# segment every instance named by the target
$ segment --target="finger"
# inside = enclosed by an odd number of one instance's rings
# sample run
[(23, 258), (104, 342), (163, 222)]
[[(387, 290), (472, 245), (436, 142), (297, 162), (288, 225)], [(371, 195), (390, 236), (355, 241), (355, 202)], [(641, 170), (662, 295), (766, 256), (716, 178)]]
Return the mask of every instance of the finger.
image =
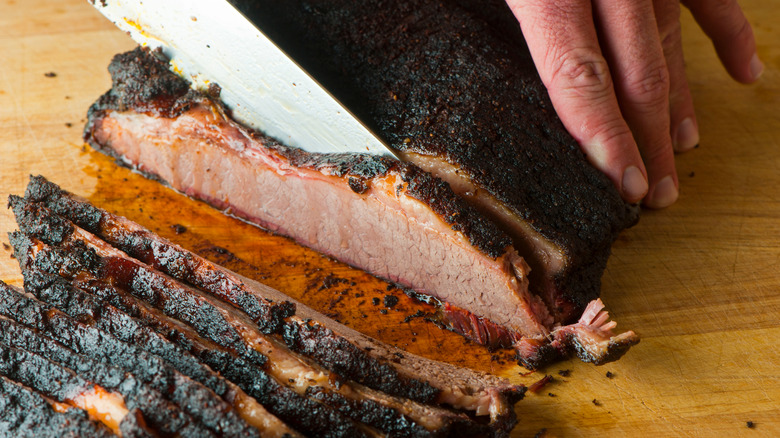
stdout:
[(757, 55), (753, 31), (736, 0), (684, 0), (683, 4), (689, 8), (697, 22), (712, 41), (722, 63), (733, 78), (744, 83), (751, 83), (758, 79), (763, 71), (764, 67)]
[(699, 141), (698, 123), (696, 117), (692, 98), (685, 72), (680, 21), (680, 8), (677, 0), (655, 0), (654, 5), (659, 34), (669, 74), (670, 88), (669, 96), (671, 136), (674, 149), (677, 152), (687, 151), (698, 145)]
[(626, 201), (635, 202), (641, 200), (647, 192), (647, 176), (633, 136), (622, 116), (614, 91), (609, 68), (600, 48), (592, 17), (591, 4), (586, 0), (509, 0), (508, 4), (519, 21), (535, 64), (548, 91), (552, 102), (560, 118), (567, 129), (579, 143), (591, 163), (611, 179)]
[(655, 208), (667, 207), (677, 199), (677, 181), (670, 130), (669, 97), (669, 73), (660, 40), (652, 0), (639, 0), (628, 2), (614, 2), (607, 0), (594, 0), (594, 9), (603, 48), (613, 74), (616, 92), (622, 114), (632, 131), (647, 170), (649, 190), (643, 204)]

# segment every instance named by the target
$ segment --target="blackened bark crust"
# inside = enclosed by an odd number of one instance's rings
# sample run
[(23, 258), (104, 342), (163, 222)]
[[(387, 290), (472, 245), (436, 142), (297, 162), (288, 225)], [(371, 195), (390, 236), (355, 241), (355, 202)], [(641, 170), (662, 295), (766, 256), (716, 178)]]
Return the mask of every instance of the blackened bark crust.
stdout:
[[(51, 438), (93, 438), (114, 437), (113, 433), (100, 423), (91, 421), (86, 412), (78, 409), (69, 409), (64, 412), (57, 412), (52, 407), (40, 394), (20, 384), (3, 377), (0, 381), (0, 416), (3, 420), (0, 424), (0, 435), (5, 436)], [(125, 427), (130, 433), (133, 429), (129, 425)]]
[(566, 298), (582, 308), (599, 294), (601, 272), (617, 233), (636, 222), (638, 209), (624, 203), (610, 181), (590, 164), (557, 117), (544, 86), (537, 73), (518, 24), (504, 0), (399, 0), (293, 0), (282, 2), (265, 0), (233, 1), (312, 74), (398, 150), (444, 158), (564, 251), (571, 266), (555, 279)]

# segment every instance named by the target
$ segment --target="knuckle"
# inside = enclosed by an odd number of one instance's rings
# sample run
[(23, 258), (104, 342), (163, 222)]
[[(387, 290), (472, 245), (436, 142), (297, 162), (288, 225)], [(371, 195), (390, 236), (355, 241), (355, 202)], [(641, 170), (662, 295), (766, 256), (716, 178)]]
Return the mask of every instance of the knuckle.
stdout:
[(707, 3), (707, 7), (710, 8), (711, 13), (715, 16), (720, 17), (727, 17), (733, 14), (734, 7), (737, 5), (736, 0), (710, 0)]
[(661, 38), (661, 43), (664, 53), (670, 53), (682, 49), (682, 29), (679, 21), (676, 21), (660, 31), (659, 31)]
[(640, 146), (640, 150), (643, 160), (647, 163), (651, 163), (655, 166), (660, 166), (668, 163), (673, 162), (674, 156), (673, 148), (671, 144), (671, 140), (664, 137), (661, 137), (651, 142), (645, 142)]
[(738, 25), (734, 27), (734, 31), (732, 37), (732, 38), (741, 42), (744, 42), (744, 40), (752, 38), (752, 28), (750, 24), (746, 19), (742, 19)]
[(554, 62), (551, 77), (551, 84), (560, 90), (584, 96), (602, 96), (611, 92), (613, 86), (608, 64), (600, 54), (590, 49), (573, 49), (558, 57)]
[(667, 104), (670, 87), (670, 74), (665, 63), (662, 65), (637, 70), (634, 74), (629, 76), (626, 81), (626, 92), (632, 100), (640, 104), (651, 107), (666, 106)]
[(618, 159), (621, 155), (625, 154), (626, 149), (632, 148), (636, 148), (636, 144), (631, 132), (622, 120), (618, 120), (606, 118), (599, 120), (591, 120), (585, 127), (590, 137), (598, 147), (599, 151), (589, 151), (590, 153), (599, 155), (604, 162), (610, 162)]

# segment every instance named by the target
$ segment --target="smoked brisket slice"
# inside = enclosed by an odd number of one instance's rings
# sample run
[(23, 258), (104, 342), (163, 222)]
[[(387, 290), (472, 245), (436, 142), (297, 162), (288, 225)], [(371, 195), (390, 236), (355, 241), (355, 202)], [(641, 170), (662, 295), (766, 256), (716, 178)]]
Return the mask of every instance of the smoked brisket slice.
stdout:
[[(326, 437), (354, 437), (369, 436), (358, 426), (336, 412), (300, 396), (271, 378), (258, 365), (252, 354), (246, 354), (243, 362), (224, 363), (224, 357), (211, 357), (204, 360), (256, 399), (267, 409), (291, 426), (307, 434)], [(68, 277), (82, 276), (90, 273), (89, 269), (99, 269), (103, 262), (93, 249), (78, 241), (63, 248), (50, 247), (34, 238), (18, 234), (13, 234), (11, 240), (21, 264), (53, 274), (59, 273)], [(161, 380), (158, 385), (175, 382), (168, 375), (171, 370), (167, 368), (160, 370), (159, 364), (152, 360), (147, 373), (155, 373)], [(218, 335), (223, 330), (230, 331), (230, 327), (212, 319), (203, 321), (208, 325), (216, 323), (211, 334)], [(206, 400), (193, 398), (191, 405), (194, 409), (204, 409)], [(181, 391), (185, 389), (177, 386), (187, 382), (177, 379), (169, 392)], [(198, 395), (197, 387), (185, 394)], [(236, 345), (236, 340), (228, 337), (228, 344)], [(91, 350), (92, 354), (99, 355), (101, 350)], [(204, 312), (194, 312), (195, 317), (202, 316)], [(175, 308), (176, 302), (165, 303)], [(136, 281), (144, 282), (144, 278), (135, 278)], [(124, 359), (133, 363), (132, 356)], [(66, 328), (63, 332), (68, 333), (73, 331)], [(62, 322), (62, 316), (55, 319)], [(138, 355), (145, 359), (144, 353)], [(43, 329), (49, 326), (44, 324)]]
[(125, 373), (111, 365), (93, 361), (39, 332), (36, 328), (44, 327), (44, 316), (36, 304), (16, 290), (0, 282), (0, 295), (2, 302), (0, 323), (3, 329), (0, 333), (0, 345), (3, 349), (0, 360), (0, 374), (27, 386), (61, 403), (84, 409), (102, 405), (102, 411), (111, 413), (116, 424), (131, 410), (138, 408), (144, 413), (144, 418), (154, 430), (164, 434), (177, 434), (183, 437), (202, 437), (215, 436), (209, 430), (196, 422), (177, 406), (164, 398), (161, 394), (138, 380), (135, 376)]
[[(178, 346), (178, 343), (197, 352), (198, 356), (210, 356), (212, 361), (222, 361), (229, 360), (224, 353), (210, 348), (204, 340), (184, 337), (176, 338), (177, 342), (173, 342), (115, 307), (92, 296), (70, 285), (61, 277), (27, 266), (22, 269), (25, 280), (25, 291), (32, 294), (37, 298), (55, 307), (77, 320), (88, 321), (95, 327), (108, 333), (127, 343), (134, 343), (145, 350), (160, 357), (173, 365), (184, 374), (207, 386), (232, 405), (245, 421), (260, 431), (262, 437), (293, 437), (298, 435), (268, 411), (253, 398), (248, 395), (234, 384), (218, 374), (201, 361)], [(168, 336), (182, 336), (176, 331), (167, 331)]]
[[(566, 329), (562, 332), (544, 299), (528, 291), (528, 266), (511, 245), (509, 237), (453, 193), (448, 184), (413, 165), (384, 158), (357, 154), (312, 154), (286, 147), (232, 121), (217, 100), (175, 84), (177, 76), (161, 67), (162, 61), (147, 51), (140, 49), (115, 57), (110, 68), (114, 86), (90, 109), (85, 138), (96, 148), (174, 188), (346, 262), (440, 300), (451, 327), (477, 341), (494, 346), (516, 346), (520, 362), (531, 369), (574, 352), (587, 361), (599, 363), (617, 358), (638, 340), (632, 332), (613, 339), (612, 331), (596, 325), (595, 330)], [(137, 246), (135, 235), (116, 235), (117, 245)], [(226, 300), (242, 308), (242, 295), (231, 289)], [(141, 248), (132, 256), (145, 260), (154, 255), (151, 248)], [(590, 309), (603, 316), (600, 302), (592, 301)], [(221, 283), (202, 277), (196, 286)], [(45, 199), (50, 194), (44, 189), (31, 197)], [(87, 214), (83, 217), (86, 230), (94, 219)], [(577, 327), (592, 326), (587, 322), (579, 321)], [(194, 272), (175, 272), (190, 278)], [(265, 331), (274, 331), (274, 321)]]
[[(515, 421), (512, 405), (523, 396), (524, 388), (511, 385), (506, 380), (418, 357), (372, 339), (340, 324), (297, 302), (297, 314), (285, 319), (281, 336), (289, 348), (311, 358), (338, 375), (390, 394), (424, 403), (441, 403), (491, 417), (495, 427), (510, 428)], [(210, 279), (219, 278), (219, 286), (209, 291), (229, 302), (236, 304), (224, 296), (225, 291), (230, 291), (230, 296), (247, 296), (255, 299), (281, 302), (289, 298), (266, 286), (240, 276), (220, 266), (214, 264), (158, 236), (135, 223), (95, 207), (40, 177), (32, 177), (26, 193), (26, 200), (40, 204), (86, 228), (110, 244), (182, 281), (192, 285), (213, 283)], [(54, 226), (52, 221), (36, 221), (32, 218), (24, 222), (29, 231), (38, 230), (54, 239), (65, 239), (73, 231), (61, 231), (63, 226)]]
[[(130, 330), (138, 341), (155, 340), (145, 328), (154, 329), (160, 336), (172, 335), (167, 340), (180, 346), (221, 342), (214, 334), (228, 333), (237, 329), (246, 344), (268, 354), (267, 360), (257, 361), (255, 356), (235, 350), (238, 342), (233, 335), (228, 335), (226, 347), (245, 361), (241, 369), (220, 367), (225, 358), (210, 363), (203, 353), (191, 352), (260, 401), (271, 411), (281, 401), (262, 397), (250, 388), (258, 384), (257, 373), (272, 364), (277, 367), (291, 363), (284, 353), (284, 327), (317, 324), (292, 316), (285, 318), (280, 333), (257, 345), (266, 334), (244, 313), (210, 297), (210, 293), (184, 285), (115, 249), (47, 208), (48, 204), (82, 221), (86, 215), (79, 216), (77, 207), (83, 202), (36, 177), (30, 186), (47, 186), (49, 190), (48, 200), (11, 197), (10, 202), (23, 233), (12, 234), (12, 242), (25, 275), (25, 286), (36, 295), (51, 302), (73, 316), (89, 320), (91, 326), (114, 330)], [(450, 395), (439, 402), (471, 410), (479, 416), (490, 414), (492, 421), (488, 425), (470, 420), (468, 416), (432, 404), (428, 406), (372, 390), (333, 374), (341, 383), (332, 384), (325, 371), (325, 380), (305, 387), (305, 395), (325, 406), (310, 406), (296, 415), (305, 416), (329, 406), (346, 415), (394, 436), (504, 436), (515, 422), (512, 404), (523, 394), (521, 390), (493, 377), (494, 388), (483, 388), (484, 396), (470, 390), (458, 400)], [(219, 277), (234, 298), (239, 290), (256, 300), (266, 299), (245, 287), (234, 274), (211, 264), (183, 250), (128, 221), (93, 208), (92, 212), (104, 217), (96, 223), (122, 224), (117, 229), (136, 236), (135, 242), (153, 243), (159, 250), (165, 245), (169, 260), (188, 260), (199, 265), (195, 274), (188, 269), (177, 270), (201, 279)], [(194, 327), (205, 322), (214, 332), (202, 332), (210, 341), (193, 338), (192, 332), (170, 317), (185, 320)], [(473, 373), (461, 370), (450, 376), (465, 377), (466, 387), (481, 378)], [(334, 355), (347, 359), (356, 353), (337, 344)], [(400, 383), (418, 382), (416, 386), (425, 385), (425, 380), (398, 377)], [(428, 370), (438, 371), (458, 369), (440, 364)], [(317, 368), (311, 363), (305, 375), (312, 379)], [(312, 433), (318, 435), (333, 434), (331, 423), (327, 429)], [(186, 363), (178, 350), (173, 356), (178, 363)], [(276, 295), (269, 302), (284, 302), (284, 296)], [(288, 399), (281, 403), (294, 407), (298, 402)], [(358, 436), (357, 429), (347, 432), (345, 436)], [(294, 418), (277, 414), (286, 421), (295, 422)], [(485, 400), (479, 402), (467, 401), (468, 397)], [(171, 357), (172, 352), (164, 348), (164, 356)], [(492, 381), (485, 376), (482, 383), (489, 385)], [(451, 381), (450, 386), (457, 387), (461, 382)], [(394, 367), (383, 364), (392, 373)], [(159, 264), (160, 258), (151, 257)], [(161, 317), (158, 310), (167, 313)]]
[[(103, 375), (121, 376), (125, 373), (135, 377), (142, 384), (161, 394), (193, 419), (219, 436), (251, 437), (260, 435), (257, 430), (248, 426), (226, 403), (204, 387), (187, 378), (157, 357), (150, 355), (134, 345), (125, 344), (113, 337), (83, 323), (72, 319), (57, 310), (30, 298), (18, 297), (14, 300), (5, 295), (6, 301), (14, 303), (14, 307), (2, 306), (3, 316), (15, 315), (22, 323), (56, 340), (77, 354), (60, 354), (56, 359), (69, 368), (77, 370), (80, 375), (87, 366), (91, 369), (99, 366)], [(33, 347), (34, 341), (30, 340), (26, 348), (51, 348), (53, 344), (43, 342)], [(35, 351), (51, 359), (55, 355), (50, 351)], [(21, 336), (5, 342), (17, 342)], [(2, 336), (10, 336), (7, 328)], [(59, 354), (67, 350), (59, 349)]]
[[(10, 380), (5, 377), (0, 377), (0, 436), (10, 436), (22, 438), (99, 438), (115, 436), (109, 429), (99, 422), (90, 420), (85, 411), (60, 404), (44, 397), (30, 388)], [(126, 429), (130, 432), (134, 429), (127, 425)]]

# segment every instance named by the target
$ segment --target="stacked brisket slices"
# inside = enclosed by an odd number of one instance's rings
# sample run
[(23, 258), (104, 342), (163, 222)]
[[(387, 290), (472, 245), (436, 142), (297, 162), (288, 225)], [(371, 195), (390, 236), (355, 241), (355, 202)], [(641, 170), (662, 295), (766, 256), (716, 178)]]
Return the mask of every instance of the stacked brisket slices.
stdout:
[(40, 177), (32, 177), (24, 198), (9, 197), (20, 230), (9, 235), (24, 276), (24, 292), (0, 283), (0, 431), (26, 436), (112, 436), (249, 436), (411, 436), (506, 436), (516, 422), (513, 406), (526, 388), (510, 385), (506, 380), (409, 355), (357, 333), (269, 289), (213, 264), (165, 240), (134, 223), (93, 206)]
[[(533, 184), (505, 181), (506, 193), (525, 193), (529, 207), (537, 199), (535, 211), (555, 207), (554, 222), (532, 216), (515, 222), (519, 228), (537, 227), (527, 238), (542, 245), (564, 247), (556, 256), (519, 255), (511, 237), (479, 210), (457, 195), (448, 183), (413, 164), (375, 156), (356, 154), (314, 154), (285, 146), (232, 120), (218, 99), (216, 87), (206, 94), (189, 89), (189, 84), (168, 70), (167, 61), (141, 48), (116, 56), (109, 67), (114, 86), (90, 108), (85, 137), (93, 147), (176, 189), (342, 261), (399, 284), (419, 295), (439, 302), (444, 323), (475, 341), (495, 347), (515, 347), (520, 363), (532, 369), (575, 352), (585, 361), (600, 363), (616, 359), (638, 340), (632, 331), (617, 336), (598, 296), (598, 281), (617, 230), (629, 223), (629, 208), (620, 201), (610, 183), (586, 164), (579, 151), (561, 150), (560, 168), (546, 168), (552, 178)], [(503, 153), (504, 160), (489, 164), (500, 176), (517, 166), (527, 173), (536, 168)], [(530, 148), (534, 155), (547, 154), (541, 165), (559, 161), (554, 150), (538, 151), (539, 146), (558, 145), (553, 140)], [(538, 267), (544, 259), (548, 265), (529, 287), (529, 260)], [(563, 178), (568, 184), (561, 184), (557, 171), (579, 175)], [(526, 129), (552, 129), (547, 126), (529, 125)], [(544, 237), (542, 231), (567, 237)], [(485, 159), (472, 152), (476, 164)], [(553, 284), (571, 285), (561, 289)], [(454, 171), (449, 176), (467, 174)], [(560, 299), (570, 304), (558, 306)]]

